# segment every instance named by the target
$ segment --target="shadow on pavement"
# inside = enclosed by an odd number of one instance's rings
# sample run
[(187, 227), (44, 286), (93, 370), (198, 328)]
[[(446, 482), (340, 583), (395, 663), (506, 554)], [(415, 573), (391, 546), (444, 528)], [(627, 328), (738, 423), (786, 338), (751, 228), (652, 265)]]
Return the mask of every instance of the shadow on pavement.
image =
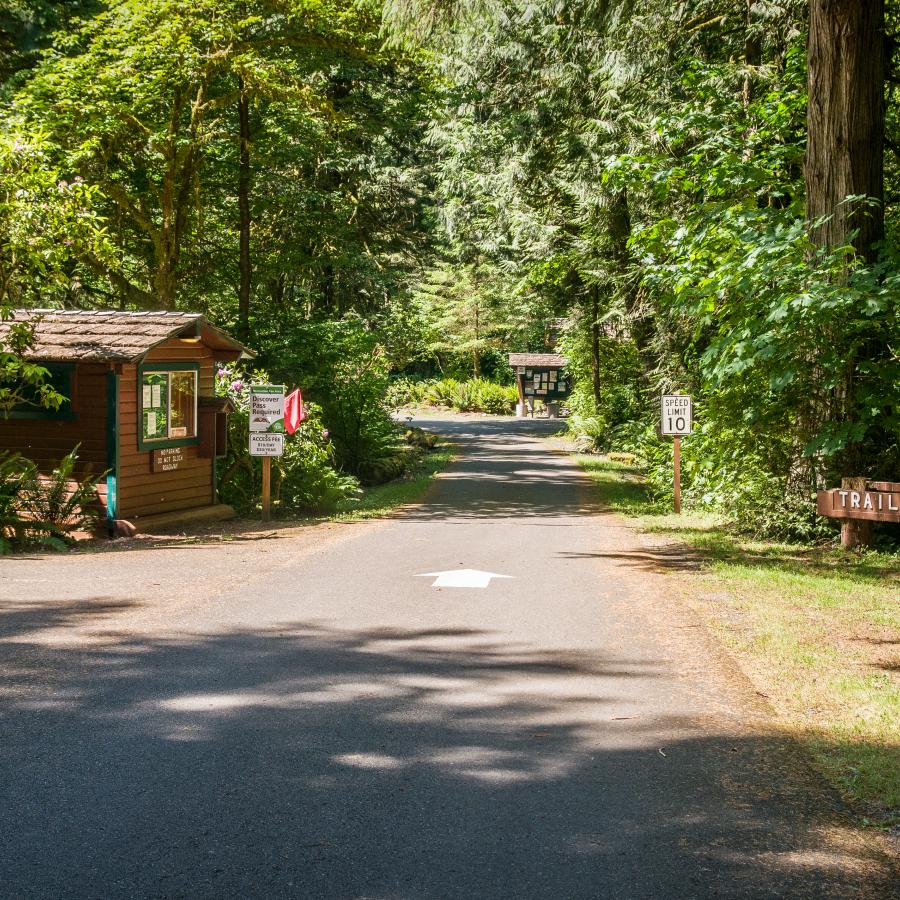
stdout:
[(272, 629), (151, 638), (105, 633), (96, 644), (65, 645), (42, 642), (42, 627), (103, 613), (102, 600), (10, 612), (0, 647), (7, 674), (0, 703), (0, 895), (11, 897), (146, 897), (463, 898), (890, 897), (884, 861), (865, 853), (788, 741), (705, 731), (699, 723), (649, 717), (638, 702), (623, 716), (617, 688), (626, 679), (652, 679), (654, 665), (589, 653), (537, 652), (476, 629), (335, 631), (307, 621)]

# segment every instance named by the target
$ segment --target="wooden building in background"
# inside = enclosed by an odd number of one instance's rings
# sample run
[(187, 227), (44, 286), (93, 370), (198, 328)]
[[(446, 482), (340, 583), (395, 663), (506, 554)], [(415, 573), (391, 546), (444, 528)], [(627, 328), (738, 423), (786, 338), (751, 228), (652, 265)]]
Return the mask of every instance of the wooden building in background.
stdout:
[[(16, 451), (37, 463), (47, 473), (78, 444), (80, 476), (106, 473), (97, 484), (110, 526), (123, 519), (134, 523), (139, 530), (165, 514), (192, 512), (190, 517), (223, 517), (231, 511), (216, 502), (216, 457), (225, 454), (227, 401), (214, 395), (215, 366), (252, 355), (245, 347), (196, 313), (154, 312), (15, 310), (13, 321), (31, 321), (35, 327), (35, 345), (28, 358), (50, 370), (53, 386), (68, 399), (59, 410), (45, 410), (27, 402), (0, 419), (0, 450)], [(0, 323), (0, 338), (8, 326)]]
[(555, 417), (558, 413), (558, 403), (568, 397), (571, 391), (571, 382), (565, 370), (568, 360), (563, 356), (553, 353), (509, 353), (509, 364), (515, 372), (518, 395), (517, 416), (524, 416), (529, 406), (533, 414), (535, 400), (540, 400), (546, 405), (549, 414)]

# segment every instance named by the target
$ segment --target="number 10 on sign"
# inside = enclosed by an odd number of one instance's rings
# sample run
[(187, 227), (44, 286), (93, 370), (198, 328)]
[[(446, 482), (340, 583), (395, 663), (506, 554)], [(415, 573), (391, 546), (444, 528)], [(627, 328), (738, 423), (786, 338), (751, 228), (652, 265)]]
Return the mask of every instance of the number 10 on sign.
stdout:
[(680, 481), (680, 436), (690, 434), (692, 427), (692, 400), (690, 396), (684, 395), (663, 395), (661, 406), (661, 434), (674, 436), (674, 512), (680, 514), (681, 510)]

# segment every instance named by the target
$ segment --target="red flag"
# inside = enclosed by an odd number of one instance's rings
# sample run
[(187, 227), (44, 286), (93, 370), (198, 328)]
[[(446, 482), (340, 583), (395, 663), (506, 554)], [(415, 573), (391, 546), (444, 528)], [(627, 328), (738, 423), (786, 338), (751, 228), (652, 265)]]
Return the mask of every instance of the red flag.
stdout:
[(289, 435), (294, 433), (306, 416), (303, 406), (301, 391), (297, 389), (284, 398), (284, 420), (285, 430)]

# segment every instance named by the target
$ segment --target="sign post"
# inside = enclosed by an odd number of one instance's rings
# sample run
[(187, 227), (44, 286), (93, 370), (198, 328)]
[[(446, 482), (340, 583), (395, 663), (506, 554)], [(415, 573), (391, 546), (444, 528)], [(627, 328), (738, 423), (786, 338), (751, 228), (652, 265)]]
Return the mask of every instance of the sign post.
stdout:
[(262, 521), (268, 522), (271, 514), (271, 460), (273, 456), (282, 456), (284, 451), (284, 385), (250, 385), (250, 396), (249, 451), (251, 456), (262, 456)]
[(680, 436), (690, 434), (692, 429), (692, 398), (687, 395), (663, 395), (661, 399), (661, 434), (674, 436), (674, 513), (681, 514), (680, 455)]

